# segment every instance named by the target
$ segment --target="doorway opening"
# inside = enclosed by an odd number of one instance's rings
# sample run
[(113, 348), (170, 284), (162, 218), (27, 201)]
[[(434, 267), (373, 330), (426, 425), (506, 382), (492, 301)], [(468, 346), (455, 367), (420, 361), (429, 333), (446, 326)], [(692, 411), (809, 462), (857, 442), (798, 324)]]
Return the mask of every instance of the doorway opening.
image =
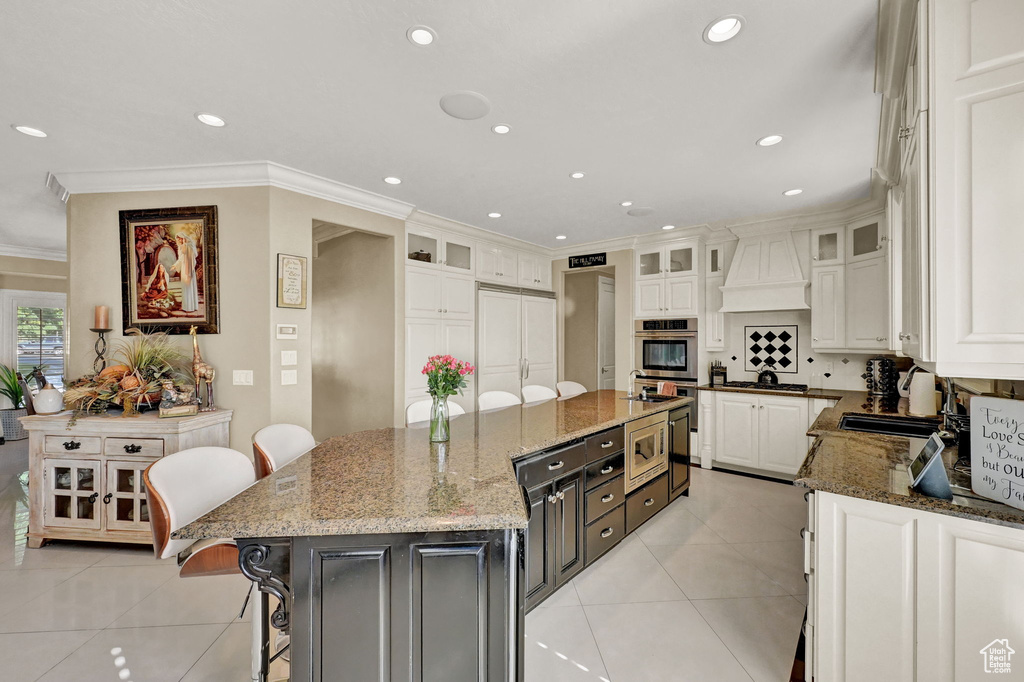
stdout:
[(393, 426), (395, 378), (395, 263), (393, 238), (317, 221), (313, 230), (314, 241), (311, 294), (312, 332), (312, 431), (318, 441), (355, 431)]
[(615, 266), (585, 270), (582, 272), (565, 272), (563, 283), (563, 336), (564, 380), (579, 382), (589, 391), (615, 388), (616, 369), (615, 356)]

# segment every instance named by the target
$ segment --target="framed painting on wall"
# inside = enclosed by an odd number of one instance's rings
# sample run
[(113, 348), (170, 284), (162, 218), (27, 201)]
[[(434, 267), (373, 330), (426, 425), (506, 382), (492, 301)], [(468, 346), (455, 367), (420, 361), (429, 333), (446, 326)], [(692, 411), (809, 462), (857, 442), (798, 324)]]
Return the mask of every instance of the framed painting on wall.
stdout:
[(124, 330), (135, 327), (151, 332), (161, 331), (171, 334), (188, 334), (191, 326), (196, 326), (199, 333), (219, 334), (217, 227), (217, 206), (212, 206), (185, 207), (120, 211), (122, 263), (122, 313)]
[(303, 309), (307, 307), (306, 301), (307, 285), (307, 276), (306, 269), (308, 260), (304, 257), (278, 253), (277, 308), (292, 308)]

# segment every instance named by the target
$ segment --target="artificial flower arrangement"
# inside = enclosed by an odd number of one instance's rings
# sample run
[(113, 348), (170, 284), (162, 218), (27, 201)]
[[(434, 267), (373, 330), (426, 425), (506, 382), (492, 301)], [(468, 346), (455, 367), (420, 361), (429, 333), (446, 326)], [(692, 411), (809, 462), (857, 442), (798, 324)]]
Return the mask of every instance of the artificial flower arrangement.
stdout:
[(112, 405), (122, 406), (125, 416), (134, 416), (140, 407), (155, 407), (161, 400), (162, 382), (169, 379), (177, 386), (188, 387), (194, 385), (186, 354), (173, 345), (166, 333), (145, 334), (138, 328), (127, 329), (128, 336), (119, 341), (112, 356), (116, 363), (97, 373), (84, 376), (70, 383), (64, 393), (65, 406), (73, 410), (72, 423), (81, 415), (102, 413)]

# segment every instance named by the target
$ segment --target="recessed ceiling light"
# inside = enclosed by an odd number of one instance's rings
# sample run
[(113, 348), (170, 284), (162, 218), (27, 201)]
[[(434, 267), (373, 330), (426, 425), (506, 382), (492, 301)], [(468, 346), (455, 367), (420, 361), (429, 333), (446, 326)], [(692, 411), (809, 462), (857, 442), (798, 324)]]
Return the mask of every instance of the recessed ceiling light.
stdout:
[(384, 182), (392, 185), (396, 185), (401, 184), (402, 180), (399, 178), (393, 176), (383, 177)]
[(570, 175), (574, 179), (580, 179), (584, 177), (586, 175), (582, 172), (575, 172)]
[(671, 230), (675, 228), (675, 226), (673, 225), (666, 225), (661, 227), (661, 229), (666, 230)]
[(33, 137), (44, 138), (48, 136), (44, 131), (24, 125), (14, 125), (10, 126), (16, 131)]
[(201, 123), (214, 127), (222, 127), (226, 125), (225, 120), (218, 116), (208, 113), (199, 112), (194, 115)]
[(786, 196), (793, 196), (801, 194), (804, 190), (800, 188), (795, 188), (793, 189), (787, 190), (782, 193)]
[(773, 146), (781, 142), (783, 138), (781, 135), (776, 135), (772, 134), (774, 135), (769, 135), (757, 140), (756, 144), (763, 147)]
[(710, 23), (704, 31), (703, 36), (705, 41), (712, 44), (724, 42), (734, 37), (739, 33), (743, 26), (743, 18), (738, 15), (728, 15), (719, 18)]
[(436, 32), (432, 29), (426, 26), (419, 25), (411, 27), (407, 32), (407, 38), (414, 44), (418, 46), (426, 46), (431, 44), (436, 38)]
[(497, 134), (507, 134), (510, 130), (510, 126), (502, 124), (492, 126), (492, 131)]
[(567, 238), (566, 235), (557, 235), (556, 238), (558, 240), (564, 240)]
[(625, 201), (620, 203), (620, 206), (625, 207), (629, 207), (633, 205), (633, 201)]
[(493, 218), (500, 218), (502, 214), (497, 212), (490, 212), (489, 214), (488, 212), (488, 217)]

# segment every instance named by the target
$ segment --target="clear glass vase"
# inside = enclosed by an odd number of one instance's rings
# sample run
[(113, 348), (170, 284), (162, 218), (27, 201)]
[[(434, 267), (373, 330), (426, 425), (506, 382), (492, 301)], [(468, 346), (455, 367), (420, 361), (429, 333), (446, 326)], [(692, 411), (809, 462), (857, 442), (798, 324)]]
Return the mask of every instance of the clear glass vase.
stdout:
[(449, 407), (447, 401), (447, 396), (433, 396), (433, 402), (431, 407), (430, 424), (430, 442), (446, 442), (450, 440)]

